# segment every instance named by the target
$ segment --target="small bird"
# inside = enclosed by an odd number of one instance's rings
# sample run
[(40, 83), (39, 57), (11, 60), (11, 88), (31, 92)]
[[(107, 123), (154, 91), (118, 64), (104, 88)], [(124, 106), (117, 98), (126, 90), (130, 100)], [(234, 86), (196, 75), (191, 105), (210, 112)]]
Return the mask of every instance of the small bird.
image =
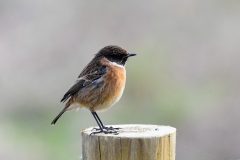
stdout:
[[(107, 134), (112, 133), (117, 133), (118, 128), (108, 127), (104, 126), (102, 122), (96, 112), (107, 109), (113, 105), (118, 102), (122, 95), (125, 87), (126, 79), (126, 75), (125, 64), (129, 57), (135, 56), (137, 54), (129, 53), (124, 49), (118, 46), (111, 45), (105, 47), (101, 49), (79, 75), (77, 80), (73, 86), (67, 91), (61, 100), (61, 102), (67, 101), (64, 108), (62, 110), (51, 123), (53, 126), (61, 116), (67, 111), (80, 107), (84, 107), (90, 110), (99, 127), (94, 129), (97, 131), (93, 133), (103, 133)], [(72, 104), (78, 104), (73, 106), (72, 108)]]

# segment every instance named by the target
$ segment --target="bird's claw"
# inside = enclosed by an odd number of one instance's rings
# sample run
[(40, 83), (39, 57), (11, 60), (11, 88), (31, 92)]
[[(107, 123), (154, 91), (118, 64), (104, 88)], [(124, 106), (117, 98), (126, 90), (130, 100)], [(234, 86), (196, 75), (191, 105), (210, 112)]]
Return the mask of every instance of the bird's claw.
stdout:
[(107, 127), (103, 127), (103, 129), (99, 128), (94, 128), (92, 129), (92, 133), (89, 135), (93, 135), (101, 133), (108, 134), (112, 134), (117, 135), (120, 133), (118, 132), (121, 128)]

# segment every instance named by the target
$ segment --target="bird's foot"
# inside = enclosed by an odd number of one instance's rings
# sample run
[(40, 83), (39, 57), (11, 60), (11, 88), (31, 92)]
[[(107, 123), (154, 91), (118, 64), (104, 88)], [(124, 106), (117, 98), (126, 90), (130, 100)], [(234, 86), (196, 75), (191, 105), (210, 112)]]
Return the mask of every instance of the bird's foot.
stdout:
[(93, 128), (92, 131), (91, 135), (94, 134), (94, 135), (97, 134), (101, 133), (108, 134), (112, 134), (117, 135), (120, 133), (118, 132), (121, 128), (107, 127), (104, 126), (103, 129), (99, 128)]
[(111, 131), (101, 130), (97, 130), (99, 131), (94, 131), (89, 135), (94, 135), (102, 133), (107, 134), (112, 134), (117, 135), (120, 133), (117, 131)]
[(117, 128), (111, 127), (113, 126), (108, 127), (104, 127), (106, 126), (102, 127), (108, 131), (117, 131), (121, 129), (122, 128), (115, 127)]

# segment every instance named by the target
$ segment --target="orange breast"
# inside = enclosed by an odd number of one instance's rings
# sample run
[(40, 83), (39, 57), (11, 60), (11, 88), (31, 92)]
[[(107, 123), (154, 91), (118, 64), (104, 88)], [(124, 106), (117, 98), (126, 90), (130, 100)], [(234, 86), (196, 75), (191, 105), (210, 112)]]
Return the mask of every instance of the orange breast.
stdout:
[(124, 67), (117, 66), (115, 65), (110, 65), (112, 66), (108, 67), (108, 73), (105, 75), (104, 80), (105, 78), (104, 86), (103, 86), (98, 104), (92, 109), (96, 110), (102, 110), (107, 108), (118, 102), (122, 95), (125, 87), (126, 77), (126, 72)]

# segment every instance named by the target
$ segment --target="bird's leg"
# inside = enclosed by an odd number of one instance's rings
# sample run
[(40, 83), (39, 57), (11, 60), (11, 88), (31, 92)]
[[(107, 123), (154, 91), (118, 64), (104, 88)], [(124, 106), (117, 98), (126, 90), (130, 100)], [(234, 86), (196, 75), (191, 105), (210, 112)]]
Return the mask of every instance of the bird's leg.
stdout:
[(90, 134), (95, 134), (99, 133), (104, 132), (103, 129), (102, 125), (101, 124), (95, 114), (95, 112), (91, 112), (93, 116), (99, 127), (100, 128), (93, 128), (97, 131)]
[(102, 127), (104, 129), (108, 131), (115, 131), (120, 129), (122, 128), (115, 128), (111, 126), (109, 127), (104, 126), (101, 120), (97, 114), (98, 113), (94, 112), (95, 115)]
[(99, 127), (100, 128), (93, 128), (92, 132), (93, 130), (93, 132), (89, 135), (101, 133), (110, 134), (118, 134), (118, 132), (114, 130), (110, 130), (106, 128), (108, 127), (105, 127), (102, 123), (100, 119), (97, 115), (96, 112), (91, 112)]
[(99, 117), (96, 112), (93, 112), (94, 115), (99, 123), (104, 130), (105, 128), (105, 127)]

